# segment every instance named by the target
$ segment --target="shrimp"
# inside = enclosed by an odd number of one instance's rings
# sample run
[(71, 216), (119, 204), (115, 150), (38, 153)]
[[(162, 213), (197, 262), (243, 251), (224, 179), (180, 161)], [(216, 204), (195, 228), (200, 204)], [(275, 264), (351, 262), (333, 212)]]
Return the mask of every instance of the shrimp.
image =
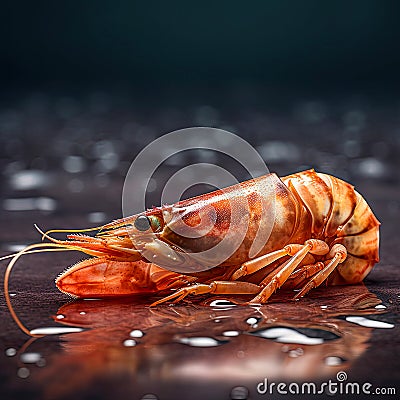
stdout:
[[(361, 282), (379, 260), (379, 222), (365, 200), (349, 183), (329, 175), (308, 170), (280, 178), (273, 173), (170, 205), (155, 207), (137, 215), (120, 219), (100, 227), (70, 232), (66, 240), (56, 240), (50, 234), (62, 230), (53, 230), (43, 234), (51, 243), (33, 244), (14, 256), (7, 269), (5, 282), (7, 286), (11, 268), (22, 254), (39, 251), (78, 250), (91, 256), (64, 271), (55, 280), (58, 290), (75, 297), (84, 298), (138, 295), (163, 295), (152, 306), (169, 301), (178, 302), (190, 295), (250, 295), (250, 303), (265, 304), (278, 288), (297, 289), (294, 299), (299, 299), (324, 282), (329, 285), (355, 284)], [(226, 241), (237, 243), (225, 258), (218, 257), (223, 251), (206, 253)], [(94, 237), (81, 233), (97, 229), (97, 233)], [(260, 242), (260, 231), (269, 233)]]

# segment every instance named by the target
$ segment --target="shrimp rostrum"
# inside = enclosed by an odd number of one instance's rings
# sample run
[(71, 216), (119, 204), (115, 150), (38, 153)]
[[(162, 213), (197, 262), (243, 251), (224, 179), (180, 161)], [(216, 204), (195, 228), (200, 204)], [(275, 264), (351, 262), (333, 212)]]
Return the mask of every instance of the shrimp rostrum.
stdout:
[[(95, 236), (82, 235), (75, 232), (62, 241), (52, 237), (50, 231), (43, 235), (52, 242), (47, 244), (52, 249), (71, 249), (81, 251), (93, 257), (75, 264), (57, 277), (56, 284), (61, 291), (80, 298), (123, 296), (143, 294), (162, 295), (153, 305), (169, 301), (179, 301), (189, 295), (220, 294), (232, 296), (248, 294), (250, 303), (265, 303), (278, 288), (296, 289), (295, 300), (300, 298), (323, 283), (330, 285), (356, 284), (362, 281), (379, 259), (379, 223), (365, 200), (350, 184), (330, 175), (308, 170), (280, 178), (273, 173), (177, 203), (154, 208), (137, 215), (121, 219), (99, 227)], [(33, 248), (47, 245), (43, 243), (28, 247), (25, 252), (41, 251)], [(9, 270), (23, 251), (9, 263)]]

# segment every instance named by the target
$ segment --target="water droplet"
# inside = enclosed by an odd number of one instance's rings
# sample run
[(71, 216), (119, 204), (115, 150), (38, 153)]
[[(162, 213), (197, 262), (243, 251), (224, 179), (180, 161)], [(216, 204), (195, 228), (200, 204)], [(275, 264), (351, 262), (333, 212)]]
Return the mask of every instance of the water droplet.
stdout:
[(377, 328), (387, 329), (394, 328), (394, 325), (392, 324), (380, 321), (368, 319), (364, 317), (356, 316), (348, 316), (350, 317), (346, 317), (346, 321), (354, 323), (364, 327)]
[(14, 252), (18, 252), (22, 250), (29, 245), (28, 244), (28, 243), (21, 244), (13, 243), (9, 243), (11, 244), (6, 244), (4, 245), (4, 249), (7, 251)]
[(113, 142), (104, 140), (96, 143), (93, 149), (94, 151), (94, 155), (98, 160), (95, 166), (98, 172), (109, 172), (113, 170), (118, 166), (119, 162), (119, 156), (116, 150), (115, 146)]
[(108, 172), (112, 171), (117, 167), (119, 162), (119, 158), (118, 154), (114, 153), (109, 153), (105, 155), (102, 158), (96, 162), (96, 167), (99, 172)]
[(39, 359), (36, 363), (36, 364), (38, 367), (42, 367), (46, 366), (46, 360), (43, 358)]
[(381, 304), (380, 305), (376, 305), (375, 308), (376, 309), (386, 309), (387, 307), (385, 305)]
[(82, 328), (66, 327), (44, 327), (40, 328), (34, 329), (30, 331), (30, 334), (35, 335), (55, 335), (71, 333), (76, 333), (81, 332), (84, 330)]
[(156, 395), (152, 394), (146, 394), (140, 399), (143, 400), (158, 400), (158, 397)]
[(45, 211), (54, 211), (57, 206), (57, 202), (53, 199), (46, 197), (40, 197), (38, 198), (12, 198), (3, 200), (3, 208), (7, 211), (30, 211), (34, 210)]
[(177, 342), (195, 347), (214, 347), (219, 345), (223, 343), (223, 342), (210, 337), (188, 337), (186, 338), (180, 338)]
[(254, 325), (258, 323), (260, 319), (255, 317), (251, 317), (247, 319), (246, 322), (246, 323), (250, 325)]
[(89, 213), (87, 218), (90, 223), (94, 223), (96, 224), (105, 222), (107, 217), (106, 218), (106, 214), (103, 212), (92, 212), (90, 213)]
[(29, 377), (30, 373), (29, 369), (25, 367), (21, 367), (23, 368), (19, 368), (17, 372), (17, 376), (24, 379)]
[(37, 363), (41, 358), (41, 354), (39, 353), (27, 352), (20, 355), (20, 360), (24, 363), (32, 364)]
[(10, 185), (12, 189), (17, 190), (32, 190), (42, 188), (47, 186), (51, 180), (48, 174), (42, 171), (38, 170), (25, 170), (14, 173), (10, 178)]
[(226, 331), (222, 333), (223, 336), (230, 337), (234, 337), (239, 336), (240, 333), (237, 331)]
[(240, 358), (244, 358), (245, 356), (245, 352), (241, 350), (240, 349), (237, 353), (237, 357)]
[(325, 358), (325, 364), (329, 366), (337, 366), (343, 364), (345, 360), (340, 357), (334, 356), (329, 356)]
[(11, 357), (15, 356), (17, 353), (16, 349), (14, 348), (9, 348), (5, 350), (5, 352), (6, 356)]
[(320, 308), (322, 309), (326, 309), (329, 307), (325, 305), (321, 305)]
[(210, 304), (210, 306), (220, 310), (228, 310), (237, 305), (227, 300), (219, 299), (216, 300), (212, 301)]
[(144, 336), (144, 333), (140, 330), (134, 329), (136, 330), (132, 330), (129, 335), (132, 337), (136, 338), (140, 338)]
[(292, 349), (288, 351), (288, 356), (292, 358), (296, 358), (302, 356), (304, 354), (304, 350), (301, 348), (295, 348), (297, 349)]
[(387, 173), (387, 169), (386, 164), (379, 160), (371, 157), (367, 158), (361, 159), (354, 164), (354, 169), (361, 177), (377, 179), (384, 177)]
[(57, 207), (57, 202), (53, 199), (46, 197), (40, 197), (36, 199), (36, 209), (40, 211), (54, 211)]
[(298, 160), (300, 155), (300, 152), (297, 146), (293, 143), (286, 142), (280, 141), (269, 141), (256, 148), (262, 157), (266, 162), (279, 162), (286, 161), (290, 160), (292, 162)]
[(97, 158), (103, 158), (106, 154), (115, 152), (114, 151), (114, 147), (112, 142), (107, 140), (103, 140), (96, 142), (93, 147), (93, 155)]
[(247, 399), (249, 394), (249, 390), (246, 387), (242, 386), (238, 386), (233, 388), (232, 389), (230, 395), (231, 399), (234, 400), (245, 400)]
[(60, 314), (56, 316), (56, 319), (63, 319), (66, 317), (64, 315)]
[(272, 339), (277, 342), (284, 343), (294, 343), (308, 345), (315, 345), (323, 343), (325, 339), (318, 337), (310, 337), (297, 331), (293, 329), (287, 328), (278, 327), (276, 328), (269, 328), (252, 333), (252, 334), (269, 339)]
[(132, 347), (136, 346), (137, 342), (135, 340), (131, 339), (128, 339), (124, 341), (123, 344), (126, 347)]
[(78, 314), (82, 315), (86, 315), (86, 312), (83, 311)]
[(63, 166), (64, 170), (70, 173), (77, 173), (82, 172), (85, 168), (85, 161), (83, 157), (79, 156), (69, 155), (63, 161)]

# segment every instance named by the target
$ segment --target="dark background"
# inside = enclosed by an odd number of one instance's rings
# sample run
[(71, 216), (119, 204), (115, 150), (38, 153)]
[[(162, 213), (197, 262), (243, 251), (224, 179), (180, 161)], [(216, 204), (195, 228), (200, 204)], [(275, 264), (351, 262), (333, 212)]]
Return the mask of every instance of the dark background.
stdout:
[(398, 21), (400, 7), (397, 1), (337, 1), (328, 3), (316, 1), (207, 2), (131, 2), (127, 1), (37, 2), (2, 2), (0, 30), (1, 61), (0, 66), (0, 166), (6, 181), (17, 171), (69, 172), (68, 164), (79, 163), (78, 171), (64, 175), (77, 192), (87, 186), (81, 175), (98, 176), (104, 188), (111, 176), (123, 177), (135, 154), (155, 137), (176, 129), (199, 125), (223, 128), (239, 134), (260, 150), (270, 168), (281, 174), (312, 167), (349, 179), (384, 179), (397, 182), (397, 154), (400, 147), (399, 136), (400, 28)]
[[(61, 216), (104, 210), (109, 218), (119, 216), (122, 183), (128, 168), (137, 153), (155, 138), (170, 131), (193, 126), (211, 126), (225, 129), (240, 135), (257, 148), (271, 170), (283, 175), (311, 167), (367, 187), (383, 183), (393, 186), (399, 184), (400, 118), (400, 50), (399, 2), (393, 1), (338, 1), (326, 3), (317, 1), (202, 2), (135, 2), (131, 1), (41, 2), (2, 2), (0, 30), (1, 61), (0, 66), (0, 177), (2, 197), (20, 198), (45, 196), (57, 202), (47, 207)], [(166, 176), (192, 162), (205, 161), (222, 165), (235, 174), (237, 167), (221, 157), (203, 152), (183, 154), (165, 165)], [(160, 203), (158, 194), (163, 185), (161, 177), (156, 189), (149, 199), (149, 206)], [(395, 214), (400, 207), (395, 196), (391, 196), (390, 208)], [(6, 212), (16, 208), (12, 201), (7, 203)], [(239, 171), (237, 178), (241, 180), (248, 178)]]
[(400, 30), (398, 20), (400, 5), (395, 1), (337, 1), (333, 2), (307, 1), (283, 1), (226, 2), (136, 2), (132, 1), (40, 2), (4, 2), (1, 11), (2, 48), (1, 79), (8, 87), (30, 85), (34, 87), (55, 84), (89, 85), (106, 83), (112, 85), (118, 83), (157, 89), (159, 85), (174, 86), (197, 84), (223, 85), (240, 82), (278, 86), (286, 88), (301, 87), (309, 90), (324, 87), (346, 90), (365, 85), (379, 89), (381, 85), (394, 86), (399, 80), (400, 55), (398, 48)]
[[(351, 377), (373, 378), (380, 385), (397, 386), (400, 359), (398, 327), (399, 285), (398, 223), (400, 216), (399, 166), (400, 136), (400, 23), (400, 3), (396, 1), (335, 1), (163, 2), (99, 1), (3, 1), (0, 6), (0, 241), (2, 256), (41, 239), (33, 223), (43, 228), (81, 228), (100, 224), (121, 216), (121, 191), (125, 175), (136, 154), (156, 137), (177, 129), (194, 126), (211, 126), (226, 129), (243, 137), (258, 150), (271, 170), (283, 175), (311, 167), (349, 181), (363, 194), (382, 223), (380, 262), (365, 281), (367, 287), (381, 299), (388, 312), (383, 317), (397, 326), (392, 330), (374, 330), (369, 349), (351, 372)], [(54, 276), (81, 258), (80, 254), (51, 254), (22, 258), (13, 272), (10, 288), (16, 295), (12, 301), (29, 328), (43, 325), (67, 300), (54, 286)], [(16, 374), (18, 360), (8, 358), (1, 353), (1, 391), (11, 398), (23, 397), (31, 390), (32, 380), (22, 381)], [(205, 151), (188, 153), (169, 161), (163, 170), (166, 177), (191, 162), (218, 163), (244, 180), (236, 166), (219, 156)], [(0, 305), (4, 324), (2, 338), (7, 347), (21, 348), (26, 339), (13, 322), (3, 301)], [(150, 197), (148, 205), (158, 205), (163, 174)], [(117, 385), (107, 385), (113, 391)], [(39, 382), (38, 399), (42, 388)]]

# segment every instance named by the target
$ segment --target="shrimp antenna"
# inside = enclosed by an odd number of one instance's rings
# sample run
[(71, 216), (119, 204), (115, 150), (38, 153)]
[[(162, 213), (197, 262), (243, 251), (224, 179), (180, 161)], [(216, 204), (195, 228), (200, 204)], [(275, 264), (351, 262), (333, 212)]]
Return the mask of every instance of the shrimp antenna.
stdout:
[[(42, 240), (46, 238), (52, 242), (60, 246), (59, 248), (51, 248), (35, 250), (27, 250), (27, 248), (23, 248), (23, 254), (30, 254), (46, 252), (56, 252), (76, 250), (83, 250), (75, 246), (66, 244), (66, 242), (51, 237), (49, 234), (50, 231), (43, 232), (40, 227), (36, 224), (34, 224), (35, 229), (42, 235)], [(20, 253), (18, 252), (10, 254), (0, 257), (0, 262), (7, 259), (17, 256)], [(44, 243), (44, 246), (49, 246), (49, 244)], [(64, 248), (60, 247), (63, 246)]]
[(27, 328), (25, 326), (18, 317), (12, 305), (9, 292), (9, 285), (10, 275), (13, 268), (15, 264), (22, 255), (26, 254), (42, 252), (59, 251), (63, 251), (80, 250), (79, 247), (71, 245), (56, 243), (38, 243), (36, 244), (29, 245), (16, 254), (14, 254), (0, 258), (0, 261), (7, 258), (13, 257), (6, 269), (4, 277), (4, 294), (6, 301), (7, 306), (13, 319), (20, 329), (26, 334), (33, 337), (41, 337), (46, 335), (32, 334), (30, 330)]
[[(30, 250), (25, 252), (24, 254), (30, 254), (46, 252), (54, 252), (69, 251), (73, 249), (55, 248), (50, 248), (46, 250), (42, 249), (38, 250)], [(13, 253), (8, 255), (0, 257), (0, 262), (6, 259), (12, 258), (16, 256), (19, 253)]]
[(62, 241), (51, 237), (50, 235), (49, 237), (49, 232), (53, 232), (51, 231), (43, 232), (40, 227), (36, 224), (34, 224), (34, 228), (42, 235), (42, 240), (47, 239), (54, 243), (62, 244), (66, 243)]
[[(45, 232), (39, 231), (43, 234), (42, 239), (43, 241), (45, 237), (49, 238), (48, 234), (59, 233), (80, 233), (94, 231), (100, 231), (106, 226), (104, 225), (100, 226), (94, 227), (91, 228), (79, 229), (54, 229), (48, 230)], [(35, 223), (35, 228), (39, 230), (36, 225)]]

